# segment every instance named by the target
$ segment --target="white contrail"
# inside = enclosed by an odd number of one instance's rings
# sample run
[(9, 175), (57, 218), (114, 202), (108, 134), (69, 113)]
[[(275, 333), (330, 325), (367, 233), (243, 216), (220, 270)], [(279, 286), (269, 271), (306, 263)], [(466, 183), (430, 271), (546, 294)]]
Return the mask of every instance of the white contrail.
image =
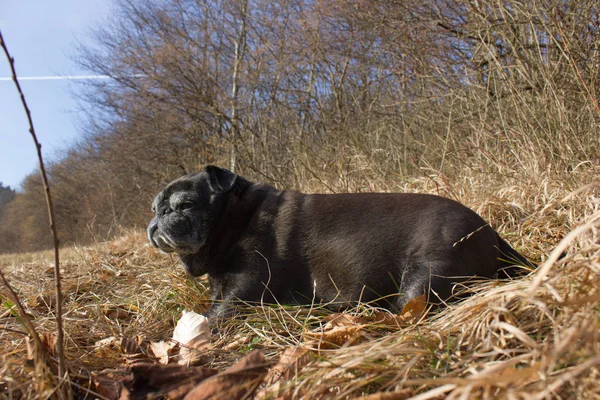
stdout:
[[(81, 80), (104, 79), (110, 79), (113, 77), (106, 75), (73, 75), (69, 76), (44, 76), (22, 77), (18, 77), (19, 81), (24, 81), (31, 80), (29, 81), (42, 80)], [(0, 77), (0, 81), (8, 81), (12, 80), (12, 77)], [(146, 77), (146, 74), (136, 74), (131, 76), (135, 78), (142, 77)]]

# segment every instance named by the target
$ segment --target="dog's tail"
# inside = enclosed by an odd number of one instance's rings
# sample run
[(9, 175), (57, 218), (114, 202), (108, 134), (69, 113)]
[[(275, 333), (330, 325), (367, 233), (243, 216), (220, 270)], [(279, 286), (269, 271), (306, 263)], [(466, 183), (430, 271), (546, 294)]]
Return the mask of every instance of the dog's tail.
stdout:
[(500, 266), (498, 272), (498, 278), (515, 278), (523, 276), (530, 272), (538, 266), (526, 258), (509, 245), (508, 243), (498, 235), (500, 255), (499, 259), (500, 261)]

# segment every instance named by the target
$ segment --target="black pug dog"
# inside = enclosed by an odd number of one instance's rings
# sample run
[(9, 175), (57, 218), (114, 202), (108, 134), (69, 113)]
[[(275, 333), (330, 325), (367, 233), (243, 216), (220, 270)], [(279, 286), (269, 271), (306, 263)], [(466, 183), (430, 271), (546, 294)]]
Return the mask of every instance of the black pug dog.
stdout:
[(519, 265), (535, 267), (508, 244), (475, 212), (455, 201), (434, 195), (401, 193), (329, 194), (305, 194), (289, 190), (281, 191), (267, 185), (251, 182), (224, 169), (208, 165), (203, 172), (186, 175), (172, 182), (156, 196), (152, 208), (156, 215), (149, 224), (148, 235), (152, 244), (166, 252), (178, 253), (187, 272), (193, 276), (208, 274), (213, 304), (206, 314), (210, 317), (227, 315), (235, 301), (292, 304), (324, 303), (336, 307), (345, 307), (362, 302), (388, 309), (393, 312), (401, 311), (407, 301), (426, 292), (431, 303), (442, 303), (451, 298), (456, 285), (474, 277), (496, 278), (515, 275)]

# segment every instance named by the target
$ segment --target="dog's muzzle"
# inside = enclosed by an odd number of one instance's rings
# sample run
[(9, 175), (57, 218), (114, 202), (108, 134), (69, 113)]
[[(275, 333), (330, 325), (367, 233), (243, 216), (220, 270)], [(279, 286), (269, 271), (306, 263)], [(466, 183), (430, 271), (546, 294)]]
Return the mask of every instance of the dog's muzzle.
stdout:
[(158, 228), (158, 221), (155, 216), (151, 221), (148, 227), (147, 231), (148, 237), (150, 241), (153, 246), (167, 252), (171, 252), (175, 251), (174, 243), (168, 239), (166, 235), (157, 234)]
[(153, 246), (169, 253), (175, 252), (179, 254), (194, 254), (199, 250), (199, 246), (195, 243), (179, 243), (175, 241), (166, 233), (159, 229), (157, 217), (154, 217), (149, 224), (147, 231), (148, 238)]

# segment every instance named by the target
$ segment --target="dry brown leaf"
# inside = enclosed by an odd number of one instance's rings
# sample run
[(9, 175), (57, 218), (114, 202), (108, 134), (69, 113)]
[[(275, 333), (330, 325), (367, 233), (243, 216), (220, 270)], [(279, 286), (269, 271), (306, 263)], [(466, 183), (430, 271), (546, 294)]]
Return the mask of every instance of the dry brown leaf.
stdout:
[(337, 327), (345, 327), (359, 325), (384, 325), (390, 327), (403, 327), (411, 323), (408, 318), (402, 315), (398, 315), (383, 311), (377, 311), (374, 315), (368, 316), (355, 316), (345, 313), (339, 313), (330, 315), (323, 320), (326, 323), (323, 328), (327, 330)]
[(325, 318), (322, 322), (326, 322), (325, 328), (341, 326), (362, 325), (382, 324), (388, 326), (392, 326), (403, 327), (412, 323), (421, 318), (426, 310), (427, 306), (427, 299), (425, 293), (408, 301), (403, 308), (399, 315), (384, 311), (377, 311), (373, 316), (356, 316), (346, 313), (339, 313), (333, 314)]
[(322, 349), (338, 348), (342, 346), (347, 346), (359, 343), (365, 338), (362, 332), (366, 326), (382, 324), (391, 327), (404, 327), (414, 323), (423, 316), (427, 308), (426, 296), (424, 294), (413, 299), (409, 300), (403, 308), (401, 315), (395, 315), (388, 312), (377, 312), (372, 316), (356, 316), (346, 313), (338, 313), (330, 315), (324, 319), (325, 325), (317, 331), (306, 331), (304, 335), (309, 345)]
[(144, 341), (142, 336), (139, 335), (132, 339), (127, 337), (121, 338), (120, 344), (119, 348), (125, 361), (126, 365), (131, 365), (141, 363), (145, 363), (149, 361), (149, 357), (147, 353), (143, 351), (141, 346)]
[(111, 357), (120, 356), (124, 358), (125, 362), (129, 364), (142, 362), (143, 361), (148, 362), (148, 355), (142, 350), (141, 346), (143, 342), (143, 337), (138, 335), (134, 338), (124, 337), (118, 338), (114, 336), (109, 337), (95, 342), (94, 346), (97, 357)]
[(312, 331), (306, 331), (305, 334), (309, 346), (318, 348), (319, 349), (327, 349), (338, 348), (345, 345), (347, 346), (356, 344), (363, 340), (362, 330), (363, 330), (364, 325), (353, 325), (349, 326), (338, 326), (318, 332)]
[(538, 362), (528, 367), (522, 368), (510, 367), (503, 370), (498, 374), (480, 377), (476, 376), (468, 379), (483, 386), (505, 386), (512, 384), (522, 386), (539, 380), (539, 376), (541, 364), (542, 363)]
[(55, 310), (56, 304), (56, 295), (52, 292), (48, 292), (46, 293), (41, 293), (30, 303), (30, 307), (39, 311)]
[(235, 400), (243, 398), (250, 398), (263, 380), (267, 372), (268, 365), (265, 360), (263, 354), (259, 350), (255, 350), (247, 355), (241, 360), (221, 373), (204, 381), (197, 386), (185, 396), (184, 400), (197, 400), (220, 399)]
[(142, 336), (137, 336), (133, 339), (126, 337), (122, 337), (119, 343), (119, 347), (122, 353), (127, 354), (137, 354), (141, 352), (140, 346), (143, 341)]
[(223, 350), (230, 351), (235, 351), (239, 349), (243, 344), (247, 342), (247, 340), (245, 339), (239, 339), (231, 342), (222, 348)]
[[(51, 278), (54, 277), (55, 271), (55, 267), (53, 266), (49, 266), (51, 267), (47, 267), (44, 271), (44, 273), (46, 276)], [(64, 274), (64, 269), (61, 268), (60, 270), (61, 274)]]
[(310, 361), (312, 354), (308, 348), (288, 347), (284, 352), (276, 365), (269, 370), (263, 382), (264, 387), (257, 392), (256, 398), (260, 399), (265, 398), (269, 398), (286, 399), (290, 397), (290, 393), (286, 393), (281, 381), (288, 381), (294, 378), (301, 369)]
[(107, 304), (102, 307), (102, 311), (104, 315), (108, 318), (113, 319), (125, 320), (130, 319), (132, 315), (131, 307), (124, 308), (126, 307), (111, 304)]
[[(135, 398), (146, 398), (150, 397), (155, 398), (161, 396), (171, 399), (178, 399), (182, 398), (199, 383), (217, 374), (217, 370), (201, 367), (192, 367), (182, 366), (175, 364), (168, 365), (146, 364), (139, 364), (131, 368), (137, 383), (133, 388), (132, 395), (136, 396)], [(144, 395), (144, 391), (152, 392), (152, 396), (146, 395), (142, 397), (137, 397), (140, 395)]]
[(127, 385), (133, 383), (133, 374), (128, 371), (102, 371), (100, 372), (92, 372), (92, 378), (94, 385), (94, 391), (98, 394), (110, 400), (115, 400), (120, 399)]
[(58, 341), (57, 334), (53, 332), (44, 332), (40, 337), (42, 343), (46, 348), (49, 354), (53, 356), (54, 357), (56, 357), (57, 353), (57, 345)]
[(362, 339), (361, 331), (363, 327), (360, 320), (361, 317), (355, 316), (345, 313), (335, 313), (323, 319), (324, 325), (312, 331), (308, 330), (304, 332), (304, 340), (309, 347), (313, 347), (319, 349), (327, 349), (338, 348), (344, 345), (349, 345), (356, 344)]
[(105, 359), (116, 359), (121, 355), (119, 347), (120, 345), (120, 340), (114, 336), (112, 336), (99, 340), (94, 343), (94, 356), (98, 358)]
[(119, 338), (118, 340), (115, 336), (112, 336), (96, 341), (94, 345), (95, 348), (99, 348), (111, 346), (119, 344)]
[(111, 400), (123, 400), (128, 399), (132, 400), (163, 397), (171, 399), (181, 399), (200, 382), (216, 374), (216, 370), (200, 367), (186, 367), (174, 364), (170, 365), (148, 364), (139, 364), (131, 367), (129, 371), (116, 371), (112, 370), (93, 373), (94, 390), (99, 394)]
[(346, 313), (334, 313), (324, 318), (323, 321), (325, 323), (323, 327), (324, 330), (329, 330), (336, 327), (344, 327), (358, 325), (363, 324), (362, 319), (363, 317), (358, 316), (354, 316), (350, 314)]
[(401, 314), (403, 317), (417, 319), (421, 318), (424, 314), (427, 308), (427, 297), (425, 293), (419, 296), (408, 301), (403, 308)]
[(274, 382), (280, 379), (287, 380), (292, 379), (298, 372), (302, 368), (310, 361), (311, 355), (310, 350), (306, 348), (288, 347), (284, 352), (276, 365), (270, 369), (264, 382)]
[(390, 314), (392, 313), (382, 311), (378, 311), (371, 319), (371, 324), (382, 325), (389, 327), (401, 328), (410, 325), (413, 321), (403, 315)]
[(174, 354), (177, 343), (170, 341), (168, 342), (162, 341), (158, 342), (153, 342), (150, 344), (150, 348), (155, 357), (159, 359), (159, 364), (168, 364), (170, 359)]
[[(56, 357), (57, 349), (57, 337), (56, 333), (52, 332), (45, 332), (40, 335), (41, 342), (47, 352), (52, 356)], [(26, 342), (27, 360), (34, 360), (36, 356), (35, 351), (36, 353), (35, 343), (32, 338), (28, 335)]]
[(361, 317), (361, 324), (370, 324), (383, 325), (390, 327), (402, 328), (414, 324), (425, 315), (427, 308), (426, 296), (424, 294), (410, 300), (404, 307), (401, 314), (399, 315), (383, 311), (379, 311), (370, 317)]
[(351, 345), (359, 343), (363, 338), (362, 331), (365, 325), (366, 317), (355, 316), (345, 313), (336, 313), (327, 317), (322, 321), (326, 323), (322, 327), (314, 331), (305, 331), (304, 338), (308, 345), (320, 349), (327, 349), (338, 348), (345, 345)]
[[(360, 325), (364, 325), (376, 322), (376, 316), (365, 316), (353, 315), (346, 313), (336, 313), (328, 316), (323, 319), (324, 324), (323, 327), (324, 330), (330, 330), (336, 327), (344, 327)], [(378, 313), (375, 315), (379, 315), (379, 311)], [(380, 314), (384, 314), (383, 312)]]

